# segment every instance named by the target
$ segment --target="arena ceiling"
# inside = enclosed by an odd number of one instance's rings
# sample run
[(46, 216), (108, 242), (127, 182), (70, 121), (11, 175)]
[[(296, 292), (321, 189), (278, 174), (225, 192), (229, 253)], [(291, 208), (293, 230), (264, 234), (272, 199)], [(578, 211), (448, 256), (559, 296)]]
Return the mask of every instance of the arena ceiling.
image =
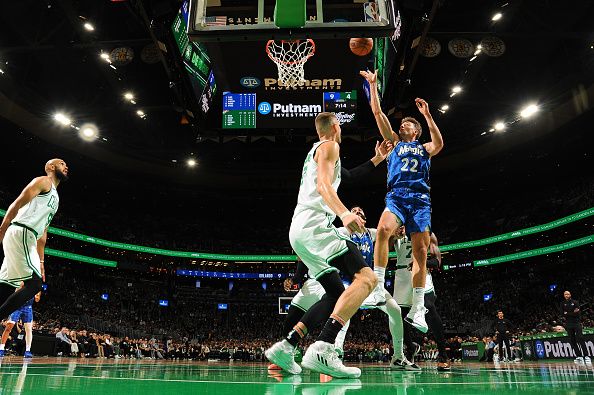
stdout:
[[(12, 125), (51, 143), (130, 171), (161, 176), (187, 183), (241, 183), (247, 175), (273, 166), (272, 175), (282, 177), (297, 166), (278, 166), (294, 158), (298, 166), (309, 142), (300, 132), (289, 129), (268, 132), (272, 138), (254, 139), (207, 128), (197, 122), (186, 123), (182, 117), (187, 106), (175, 60), (166, 53), (162, 57), (144, 48), (160, 41), (168, 45), (165, 32), (181, 3), (173, 0), (125, 1), (26, 0), (2, 3), (0, 17), (0, 112), (7, 130)], [(477, 2), (473, 1), (399, 1), (405, 28), (409, 28), (402, 70), (395, 66), (393, 73), (393, 91), (388, 93), (385, 108), (394, 116), (415, 114), (412, 99), (417, 96), (427, 99), (446, 140), (442, 167), (455, 166), (472, 159), (497, 154), (512, 144), (521, 143), (545, 134), (591, 110), (593, 93), (594, 39), (591, 17), (594, 13), (594, 2), (587, 0), (577, 0), (568, 5), (558, 1)], [(79, 125), (90, 123), (97, 126), (101, 138), (91, 143), (84, 142), (69, 128), (60, 127), (53, 118), (56, 112), (63, 112), (76, 119)], [(112, 67), (99, 56), (120, 47), (131, 47), (135, 54), (128, 64)], [(475, 59), (463, 53), (465, 42), (475, 45), (490, 37), (497, 37), (490, 57), (484, 50)], [(363, 115), (361, 131), (350, 132), (352, 145), (373, 135), (373, 120), (368, 111)], [(530, 121), (519, 120), (518, 112), (529, 103), (538, 103), (541, 115)], [(365, 149), (351, 150), (351, 157), (365, 159), (374, 141), (365, 141)], [(431, 38), (432, 47), (422, 55), (416, 44), (421, 36)], [(506, 134), (517, 137), (504, 139), (491, 130), (498, 121), (503, 123)], [(190, 178), (185, 168), (188, 157), (195, 157), (199, 164)], [(134, 92), (134, 104), (124, 97), (124, 92)], [(461, 86), (461, 91), (452, 97), (452, 87)], [(84, 28), (86, 22), (93, 24), (93, 32)], [(496, 13), (501, 13), (501, 20), (491, 20)], [(541, 133), (524, 133), (536, 127)]]

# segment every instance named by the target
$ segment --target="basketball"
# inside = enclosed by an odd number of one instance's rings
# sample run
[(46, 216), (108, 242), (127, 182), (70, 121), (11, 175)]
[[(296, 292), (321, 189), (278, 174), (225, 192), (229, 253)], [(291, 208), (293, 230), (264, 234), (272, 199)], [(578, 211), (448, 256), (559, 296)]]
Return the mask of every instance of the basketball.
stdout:
[(350, 49), (355, 55), (360, 56), (364, 56), (368, 55), (371, 51), (373, 47), (373, 40), (370, 38), (350, 38), (349, 45)]

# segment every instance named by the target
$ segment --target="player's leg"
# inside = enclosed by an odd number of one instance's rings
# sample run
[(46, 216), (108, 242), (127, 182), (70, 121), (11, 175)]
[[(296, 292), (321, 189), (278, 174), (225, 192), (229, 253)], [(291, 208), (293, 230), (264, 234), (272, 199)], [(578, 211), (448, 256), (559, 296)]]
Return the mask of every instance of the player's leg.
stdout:
[[(297, 294), (293, 298), (283, 324), (282, 334), (289, 334), (301, 319), (307, 310), (321, 299), (325, 293), (325, 291), (320, 283), (309, 278), (303, 285)], [(279, 370), (283, 368), (274, 363), (273, 363), (268, 366), (268, 370)], [(294, 362), (289, 362), (290, 366), (294, 366)]]
[(578, 347), (581, 347), (582, 351), (581, 353), (584, 358), (585, 362), (591, 362), (590, 357), (589, 359), (589, 354), (585, 341), (582, 330), (582, 326), (580, 323), (575, 330), (575, 337)]
[(413, 297), (411, 309), (405, 320), (425, 334), (428, 330), (425, 318), (426, 309), (424, 305), (424, 294), (427, 269), (426, 268), (427, 255), (430, 239), (429, 231), (417, 232), (411, 233), (413, 260), (412, 282), (413, 288)]
[(397, 303), (386, 290), (386, 305), (378, 308), (388, 315), (389, 330), (392, 338), (394, 353), (392, 357), (390, 365), (391, 369), (397, 370), (420, 371), (420, 367), (407, 359), (404, 354), (403, 345), (404, 330), (401, 307)]
[(42, 279), (35, 273), (33, 273), (32, 278), (24, 281), (24, 286), (15, 292), (12, 287), (13, 292), (4, 302), (0, 307), (0, 316), (5, 316), (21, 307), (37, 293), (42, 290)]
[(434, 336), (437, 345), (438, 353), (438, 365), (437, 363), (438, 370), (450, 370), (449, 357), (446, 348), (446, 343), (443, 330), (443, 323), (435, 305), (436, 297), (434, 292), (429, 293), (425, 294), (425, 306), (428, 311), (426, 315), (426, 319), (427, 323)]
[(310, 330), (317, 327), (329, 317), (333, 309), (336, 302), (344, 290), (344, 286), (337, 270), (335, 269), (323, 274), (316, 279), (322, 286), (325, 291), (325, 293), (321, 299), (310, 307), (301, 318), (291, 329), (285, 339), (276, 343), (265, 352), (266, 357), (273, 363), (279, 366), (284, 370), (293, 374), (299, 374), (302, 368), (294, 362), (293, 354), (296, 347), (300, 340), (306, 336)]
[(8, 321), (6, 321), (4, 330), (2, 334), (0, 348), (0, 357), (4, 356), (5, 352), (5, 348), (6, 342), (14, 326), (16, 321), (11, 320), (13, 319), (12, 314)]
[(373, 297), (376, 302), (376, 306), (385, 303), (384, 292), (385, 273), (388, 262), (389, 254), (389, 243), (390, 239), (401, 222), (396, 215), (387, 208), (382, 214), (378, 223), (376, 239), (374, 247), (374, 268), (373, 270), (378, 280), (378, 284), (373, 293)]
[(25, 333), (25, 339), (26, 347), (24, 355), (25, 358), (29, 358), (32, 357), (31, 350), (31, 346), (33, 337), (32, 328), (32, 321), (28, 322), (24, 322)]
[(309, 347), (303, 359), (302, 365), (312, 370), (335, 377), (355, 378), (360, 376), (360, 369), (349, 367), (343, 365), (334, 349), (334, 345), (337, 335), (345, 324), (355, 313), (377, 284), (377, 279), (373, 272), (367, 265), (361, 253), (355, 245), (350, 241), (346, 243), (349, 251), (332, 261), (331, 265), (339, 269), (344, 273), (352, 277), (352, 283), (340, 296), (329, 318), (315, 343)]
[(344, 344), (345, 340), (350, 324), (350, 320), (345, 323), (345, 324), (341, 329), (338, 334), (335, 341), (334, 346), (336, 351), (341, 359), (343, 359), (344, 353)]

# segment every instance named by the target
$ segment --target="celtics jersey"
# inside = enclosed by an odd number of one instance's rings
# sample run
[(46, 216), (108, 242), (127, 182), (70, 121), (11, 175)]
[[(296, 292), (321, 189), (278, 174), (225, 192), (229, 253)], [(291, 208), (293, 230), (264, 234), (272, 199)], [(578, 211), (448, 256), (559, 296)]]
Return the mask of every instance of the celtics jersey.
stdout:
[[(397, 258), (395, 276), (395, 283), (397, 282), (409, 284), (412, 288), (412, 266), (413, 262), (412, 253), (412, 243), (406, 236), (401, 239), (397, 239), (395, 246)], [(434, 291), (434, 287), (431, 274), (427, 269), (425, 290), (425, 294)]]
[(52, 184), (51, 189), (47, 192), (40, 194), (35, 197), (26, 205), (21, 208), (12, 222), (23, 225), (33, 230), (36, 234), (37, 239), (40, 239), (56, 213), (59, 205), (59, 198), (56, 187)]
[[(335, 214), (326, 204), (317, 189), (318, 167), (314, 158), (316, 150), (319, 146), (328, 141), (320, 141), (315, 143), (307, 155), (303, 166), (301, 182), (298, 197), (298, 201), (295, 210), (295, 215), (307, 209), (322, 213), (325, 213), (331, 216), (332, 222), (335, 218)], [(332, 177), (332, 186), (334, 190), (338, 189), (341, 179), (341, 162), (339, 158), (334, 167), (334, 173)]]

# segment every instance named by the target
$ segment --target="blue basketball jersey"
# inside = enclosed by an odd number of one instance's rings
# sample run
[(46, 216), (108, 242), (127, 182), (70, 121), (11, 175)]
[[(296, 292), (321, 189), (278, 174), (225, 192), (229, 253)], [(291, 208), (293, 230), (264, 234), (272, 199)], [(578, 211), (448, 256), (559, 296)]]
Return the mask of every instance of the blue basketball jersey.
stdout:
[(430, 182), (429, 178), (430, 172), (430, 156), (423, 146), (419, 141), (407, 142), (400, 141), (396, 145), (394, 149), (387, 158), (388, 176), (388, 190), (399, 189), (407, 189), (414, 192), (428, 193), (430, 190)]
[(374, 246), (373, 239), (369, 229), (365, 229), (364, 233), (360, 234), (352, 233), (350, 236), (351, 240), (356, 244), (358, 248), (361, 252), (367, 264), (373, 269), (373, 264)]

